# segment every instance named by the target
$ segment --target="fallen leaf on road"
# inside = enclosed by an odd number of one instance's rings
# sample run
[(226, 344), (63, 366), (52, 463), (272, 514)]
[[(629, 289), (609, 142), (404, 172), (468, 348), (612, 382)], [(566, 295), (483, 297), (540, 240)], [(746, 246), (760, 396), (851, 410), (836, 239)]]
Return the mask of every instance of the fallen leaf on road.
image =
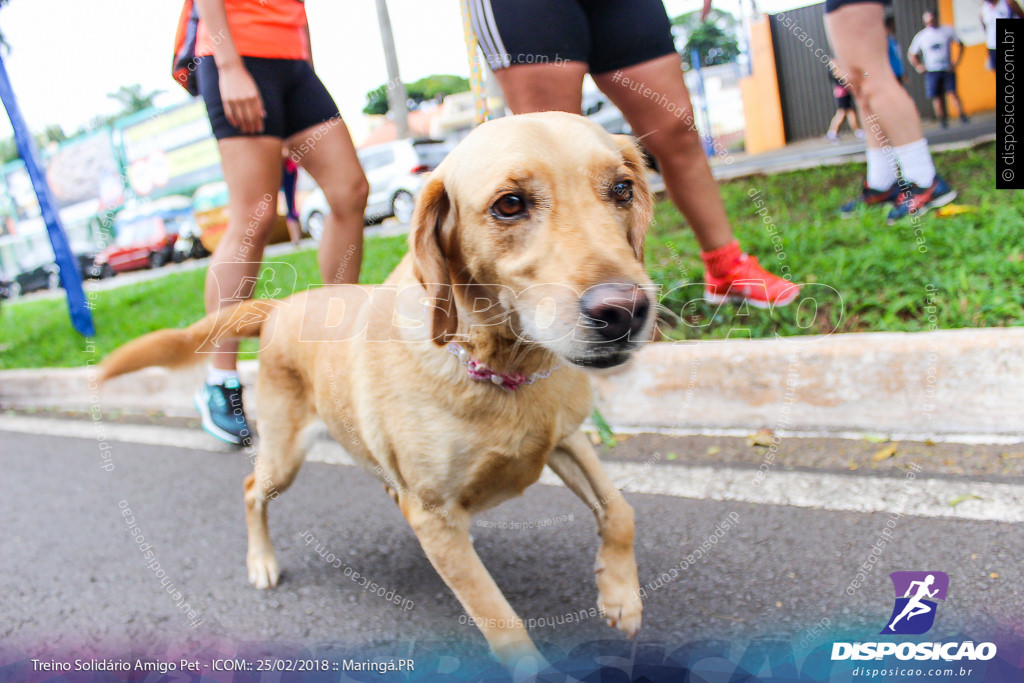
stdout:
[(964, 502), (968, 500), (982, 500), (982, 498), (976, 495), (972, 494), (964, 494), (955, 498), (949, 503), (950, 507), (955, 507)]
[(870, 443), (882, 443), (888, 441), (888, 437), (886, 436), (870, 434), (865, 434), (862, 439)]
[(995, 572), (993, 572), (989, 574), (990, 578), (996, 579), (999, 578), (999, 574)]
[(666, 459), (670, 461), (675, 461), (678, 457), (677, 453), (671, 452), (666, 455)]
[(717, 455), (722, 451), (721, 447), (717, 446), (711, 446), (706, 450), (706, 455), (711, 456)]
[(898, 444), (893, 443), (875, 452), (872, 457), (872, 461), (876, 463), (894, 456), (897, 452)]
[(774, 436), (771, 430), (766, 429), (762, 429), (748, 436), (747, 441), (750, 446), (768, 447), (772, 445), (774, 441)]

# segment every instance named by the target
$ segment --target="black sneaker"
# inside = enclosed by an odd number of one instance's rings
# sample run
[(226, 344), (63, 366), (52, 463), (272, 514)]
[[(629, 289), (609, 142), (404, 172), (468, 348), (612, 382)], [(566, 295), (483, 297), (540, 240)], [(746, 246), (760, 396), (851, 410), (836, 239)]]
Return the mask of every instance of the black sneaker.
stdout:
[(900, 192), (898, 183), (894, 183), (891, 187), (885, 190), (876, 190), (871, 188), (865, 184), (861, 193), (858, 197), (846, 203), (840, 207), (840, 214), (842, 218), (850, 218), (855, 214), (858, 207), (862, 205), (871, 206), (886, 203), (892, 203), (898, 200)]
[(204, 384), (194, 397), (194, 403), (202, 418), (202, 426), (205, 431), (216, 438), (232, 445), (247, 446), (251, 444), (252, 435), (246, 420), (242, 402), (242, 387), (236, 378), (228, 378), (223, 385)]

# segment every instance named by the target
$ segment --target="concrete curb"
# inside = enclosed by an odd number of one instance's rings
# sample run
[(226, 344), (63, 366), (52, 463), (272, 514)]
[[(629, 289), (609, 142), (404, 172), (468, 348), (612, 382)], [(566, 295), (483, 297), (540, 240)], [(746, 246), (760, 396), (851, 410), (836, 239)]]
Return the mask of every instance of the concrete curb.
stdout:
[[(997, 328), (908, 333), (872, 333), (751, 340), (735, 340), (679, 343), (665, 342), (649, 345), (624, 369), (595, 376), (594, 385), (602, 415), (617, 429), (674, 430), (770, 429), (777, 432), (882, 432), (924, 436), (951, 434), (1024, 436), (1024, 328)], [(99, 405), (106, 412), (195, 416), (191, 398), (202, 378), (201, 367), (172, 371), (156, 367), (112, 381), (99, 397), (89, 368), (2, 371), (0, 375), (0, 408), (90, 411)], [(247, 361), (240, 366), (243, 383), (251, 387), (256, 379), (257, 361)], [(251, 417), (259, 414), (253, 391), (245, 400)]]
[(1024, 435), (1024, 328), (951, 330), (919, 333), (873, 333), (712, 342), (655, 344), (644, 349), (628, 371), (595, 379), (600, 408), (612, 424), (636, 427), (690, 429), (767, 428), (777, 431), (862, 431), (927, 435), (957, 434)]

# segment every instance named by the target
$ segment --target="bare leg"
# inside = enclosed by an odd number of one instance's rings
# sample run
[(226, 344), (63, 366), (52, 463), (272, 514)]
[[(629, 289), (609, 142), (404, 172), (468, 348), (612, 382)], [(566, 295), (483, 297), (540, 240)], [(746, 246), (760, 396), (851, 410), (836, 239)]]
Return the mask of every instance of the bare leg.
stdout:
[(495, 72), (508, 106), (515, 114), (520, 114), (543, 111), (562, 111), (581, 114), (582, 82), (588, 70), (588, 64), (581, 62), (565, 62), (558, 65), (550, 64), (516, 65)]
[(836, 113), (831, 121), (826, 135), (829, 137), (833, 137), (837, 136), (845, 115), (845, 110), (841, 109), (837, 109)]
[(849, 126), (851, 130), (855, 132), (861, 129), (858, 124), (858, 120), (855, 108), (851, 108), (846, 111), (846, 119)]
[(935, 97), (932, 101), (934, 110), (937, 120), (941, 121), (945, 121), (947, 118), (945, 98), (943, 97)]
[[(672, 54), (614, 72), (594, 75), (594, 80), (622, 112), (643, 144), (657, 159), (669, 196), (686, 218), (704, 251), (710, 251), (729, 244), (734, 238), (719, 191), (694, 123), (692, 107), (682, 74), (678, 55)], [(656, 99), (643, 96), (644, 86), (633, 90), (630, 84), (641, 84), (655, 93)]]
[(616, 626), (631, 638), (635, 636), (640, 626), (642, 609), (634, 550), (634, 512), (605, 474), (591, 444), (582, 432), (578, 432), (562, 442), (549, 458), (548, 465), (595, 513), (602, 542), (595, 565), (596, 578), (599, 590), (598, 605), (611, 626)]
[[(206, 278), (205, 295), (206, 308), (209, 312), (251, 297), (258, 277), (264, 248), (276, 218), (278, 193), (281, 182), (281, 140), (272, 136), (227, 138), (219, 141), (223, 171), (229, 194), (228, 226), (212, 257)], [(213, 354), (212, 363), (215, 368), (230, 370), (236, 367), (238, 342), (233, 339), (221, 343), (220, 352)]]
[[(843, 6), (825, 16), (825, 26), (838, 62), (849, 70), (850, 81), (862, 112), (862, 124), (867, 128), (871, 121), (863, 115), (866, 108), (877, 116), (882, 130), (895, 147), (915, 142), (923, 137), (919, 115), (910, 97), (896, 79), (888, 62), (883, 6), (879, 3), (856, 3)], [(873, 138), (869, 131), (867, 139)]]
[(966, 114), (965, 114), (961, 99), (960, 99), (957, 91), (954, 90), (949, 93), (957, 108), (957, 112), (960, 118), (962, 119), (966, 118)]
[(288, 140), (291, 146), (313, 137), (316, 141), (300, 160), (302, 165), (313, 177), (323, 191), (330, 209), (325, 219), (324, 233), (319, 247), (318, 260), (324, 284), (353, 283), (358, 282), (362, 256), (363, 218), (368, 192), (367, 182), (359, 162), (347, 127), (341, 119), (336, 119), (298, 133)]

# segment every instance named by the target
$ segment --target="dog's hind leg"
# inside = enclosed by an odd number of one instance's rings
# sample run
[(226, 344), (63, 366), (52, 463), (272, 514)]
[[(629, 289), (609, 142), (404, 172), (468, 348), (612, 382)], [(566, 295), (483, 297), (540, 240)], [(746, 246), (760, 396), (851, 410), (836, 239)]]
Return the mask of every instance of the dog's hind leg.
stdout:
[(602, 543), (595, 564), (596, 579), (599, 590), (598, 605), (610, 626), (616, 626), (632, 638), (640, 628), (642, 608), (634, 550), (634, 511), (614, 486), (603, 469), (595, 451), (587, 438), (580, 430), (559, 444), (546, 463), (595, 514)]
[(430, 509), (414, 496), (399, 494), (402, 511), (418, 538), (429, 560), (463, 606), (472, 622), (478, 627), (501, 662), (513, 672), (515, 679), (535, 673), (548, 665), (531, 640), (522, 621), (511, 607), (476, 553), (469, 536), (470, 515), (465, 511), (454, 506), (444, 510)]
[(259, 442), (253, 473), (247, 476), (244, 483), (244, 494), (248, 532), (247, 568), (249, 581), (256, 587), (262, 589), (276, 586), (280, 574), (267, 523), (267, 505), (290, 486), (303, 462), (308, 448), (305, 429), (313, 421), (300, 387), (290, 386), (276, 377), (267, 391), (263, 390), (267, 383), (261, 371), (259, 401), (260, 415), (258, 424)]

